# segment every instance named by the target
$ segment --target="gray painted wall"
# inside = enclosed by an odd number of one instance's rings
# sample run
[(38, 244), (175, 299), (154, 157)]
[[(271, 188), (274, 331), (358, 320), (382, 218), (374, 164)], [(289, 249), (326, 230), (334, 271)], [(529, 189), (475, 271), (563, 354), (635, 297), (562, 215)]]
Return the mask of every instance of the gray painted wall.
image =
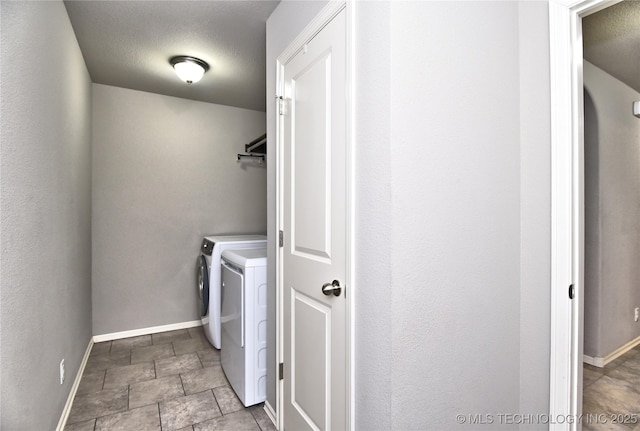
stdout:
[(632, 102), (640, 99), (640, 94), (592, 64), (585, 62), (584, 70), (585, 96), (585, 232), (585, 318), (584, 353), (589, 356), (603, 358), (625, 344), (640, 336), (640, 323), (634, 322), (634, 307), (640, 307), (640, 186), (640, 120), (632, 115)]
[[(355, 2), (356, 113), (356, 209), (356, 281), (355, 292), (356, 370), (356, 429), (469, 429), (456, 423), (456, 414), (547, 413), (549, 404), (550, 171), (548, 10), (545, 2)], [(269, 231), (275, 231), (275, 222), (269, 222)], [(547, 429), (543, 423), (530, 428)]]
[(457, 414), (480, 412), (514, 412), (519, 410), (519, 326), (520, 276), (520, 192), (518, 8), (515, 2), (454, 3), (391, 4), (391, 233), (391, 292), (387, 292), (392, 315), (391, 340), (382, 344), (391, 348), (392, 380), (391, 385), (392, 429), (468, 429), (455, 423)]
[(244, 145), (265, 132), (265, 113), (107, 86), (93, 84), (93, 227), (93, 330), (95, 335), (195, 320), (199, 319), (195, 281), (195, 263), (203, 236), (215, 233), (264, 233), (266, 229), (266, 169), (255, 162), (236, 163), (236, 153), (244, 151)]
[[(4, 430), (54, 430), (91, 337), (91, 176), (90, 115), (91, 82), (62, 2), (1, 2), (1, 7), (1, 129), (1, 207), (0, 228), (2, 240), (1, 262), (2, 274), (0, 297), (1, 307), (1, 363), (0, 428)], [(66, 365), (66, 381), (60, 386), (58, 367), (63, 357)]]
[[(520, 332), (519, 336), (520, 358), (519, 382), (520, 386), (520, 413), (548, 413), (549, 403), (551, 307), (551, 141), (549, 40), (548, 3), (536, 1), (519, 1), (518, 5), (519, 13), (520, 126)], [(520, 429), (548, 429), (544, 424), (521, 425)]]
[(356, 15), (355, 54), (356, 71), (355, 84), (355, 166), (355, 288), (353, 292), (355, 304), (355, 377), (356, 429), (369, 430), (381, 430), (402, 429), (395, 426), (393, 415), (395, 408), (393, 394), (397, 369), (393, 362), (394, 346), (394, 311), (391, 303), (397, 292), (390, 266), (393, 255), (391, 245), (396, 234), (393, 226), (392, 210), (395, 198), (393, 193), (394, 181), (391, 169), (393, 145), (391, 113), (392, 93), (392, 38), (395, 28), (390, 18), (392, 6), (390, 2), (354, 2)]
[[(550, 169), (548, 11), (545, 2), (393, 2), (389, 4), (357, 4), (356, 151), (356, 225), (357, 283), (356, 290), (356, 422), (364, 429), (467, 429), (455, 421), (456, 414), (526, 412), (547, 413), (549, 402)], [(384, 268), (385, 253), (392, 265)], [(547, 429), (543, 423), (529, 428)]]
[(268, 333), (267, 343), (270, 347), (267, 364), (267, 401), (272, 408), (276, 409), (276, 386), (275, 365), (276, 327), (275, 329), (276, 315), (275, 303), (276, 299), (276, 271), (275, 262), (277, 250), (276, 190), (276, 123), (275, 105), (276, 87), (276, 62), (278, 57), (304, 28), (317, 14), (327, 2), (323, 1), (293, 1), (285, 0), (275, 9), (267, 21), (266, 63), (267, 67), (266, 75), (267, 101), (267, 135), (272, 138), (269, 143), (269, 150), (267, 158), (267, 215), (268, 237)]

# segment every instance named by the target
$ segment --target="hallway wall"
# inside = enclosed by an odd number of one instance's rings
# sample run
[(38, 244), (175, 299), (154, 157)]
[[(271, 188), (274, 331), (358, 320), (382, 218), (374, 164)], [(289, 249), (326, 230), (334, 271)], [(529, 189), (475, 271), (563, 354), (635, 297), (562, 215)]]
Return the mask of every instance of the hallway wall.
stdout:
[[(391, 305), (390, 340), (381, 344), (391, 346), (391, 427), (399, 429), (468, 429), (469, 425), (457, 422), (458, 413), (469, 419), (475, 413), (547, 413), (549, 408), (550, 260), (550, 157), (548, 7), (544, 2), (409, 2), (391, 3), (390, 26), (390, 117), (391, 291), (379, 284), (358, 287), (365, 290), (358, 297), (376, 295)], [(513, 429), (513, 425), (496, 419), (491, 428)], [(522, 429), (546, 429), (546, 424), (533, 424)], [(367, 130), (370, 123), (365, 119), (356, 129)], [(365, 263), (368, 249), (357, 253)], [(368, 180), (361, 189), (372, 190)], [(359, 142), (359, 148), (367, 148), (367, 142)], [(363, 173), (370, 166), (358, 165)], [(364, 309), (357, 316), (370, 313)]]
[(93, 297), (93, 330), (95, 335), (198, 320), (195, 266), (202, 238), (209, 234), (262, 233), (266, 232), (266, 168), (255, 162), (236, 162), (236, 154), (244, 151), (244, 145), (265, 132), (265, 113), (103, 85), (93, 84), (93, 191), (92, 195)]
[[(4, 430), (55, 430), (81, 361), (91, 338), (91, 103), (91, 82), (62, 1), (30, 2), (1, 2), (0, 4), (1, 26), (0, 54), (2, 58), (0, 110), (0, 176), (1, 296), (0, 371), (2, 386), (0, 393), (0, 428)], [(66, 379), (62, 386), (59, 381), (59, 362), (65, 358)]]
[[(384, 295), (391, 310), (390, 340), (380, 343), (391, 348), (391, 429), (468, 429), (469, 425), (456, 424), (456, 415), (480, 412), (513, 412), (519, 410), (520, 288), (520, 235), (520, 177), (518, 7), (516, 2), (392, 2), (390, 10), (391, 40), (390, 98), (391, 194), (390, 289), (383, 285), (358, 286), (369, 295)], [(359, 261), (365, 263), (366, 250), (359, 250)]]
[(632, 115), (632, 102), (640, 99), (639, 93), (592, 64), (585, 61), (584, 68), (585, 102), (585, 309), (584, 354), (596, 358), (603, 358), (640, 336), (640, 322), (634, 322), (634, 307), (640, 307), (640, 214), (640, 120)]
[[(376, 430), (469, 429), (473, 414), (495, 414), (491, 429), (513, 429), (514, 425), (498, 419), (498, 414), (521, 413), (546, 414), (549, 408), (550, 282), (551, 247), (550, 100), (548, 6), (543, 2), (356, 2), (356, 276), (355, 297), (356, 365), (356, 428)], [(523, 424), (520, 429), (548, 429), (545, 423)], [(458, 422), (457, 415), (464, 415), (465, 423)]]
[[(545, 415), (549, 408), (550, 285), (551, 239), (550, 132), (548, 8), (547, 2), (384, 2), (351, 2), (355, 23), (355, 278), (352, 294), (355, 302), (355, 429), (380, 430), (469, 429), (470, 424), (457, 422), (456, 415), (528, 413)], [(269, 208), (269, 232), (275, 234), (275, 206)], [(497, 416), (490, 428), (513, 429), (514, 424), (500, 423)], [(548, 429), (541, 422), (520, 429)], [(275, 128), (275, 117), (268, 117), (268, 128)], [(269, 172), (269, 181), (275, 185), (275, 170)]]

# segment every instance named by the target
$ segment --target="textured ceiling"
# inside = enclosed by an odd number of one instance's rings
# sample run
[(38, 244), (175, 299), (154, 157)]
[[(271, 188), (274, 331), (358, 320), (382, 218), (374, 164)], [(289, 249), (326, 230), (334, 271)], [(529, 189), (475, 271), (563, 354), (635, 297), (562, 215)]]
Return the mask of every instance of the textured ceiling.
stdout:
[[(265, 110), (265, 42), (266, 20), (279, 2), (261, 0), (193, 1), (118, 1), (66, 0), (65, 5), (93, 82), (183, 98), (263, 111)], [(200, 82), (190, 86), (179, 80), (169, 63), (169, 59), (177, 55), (193, 56), (205, 60), (211, 67)]]
[[(65, 0), (66, 7), (93, 82), (201, 101), (264, 111), (265, 107), (265, 22), (280, 0), (204, 0), (194, 1), (184, 0), (162, 1)], [(640, 92), (640, 1), (627, 0), (584, 18), (583, 23), (584, 55), (586, 59), (636, 90)], [(208, 62), (211, 67), (200, 82), (189, 86), (178, 79), (167, 61), (174, 55), (195, 56)]]
[(631, 0), (621, 2), (594, 14), (588, 16), (583, 19), (583, 31), (584, 53), (585, 59), (618, 79), (640, 93), (640, 1)]

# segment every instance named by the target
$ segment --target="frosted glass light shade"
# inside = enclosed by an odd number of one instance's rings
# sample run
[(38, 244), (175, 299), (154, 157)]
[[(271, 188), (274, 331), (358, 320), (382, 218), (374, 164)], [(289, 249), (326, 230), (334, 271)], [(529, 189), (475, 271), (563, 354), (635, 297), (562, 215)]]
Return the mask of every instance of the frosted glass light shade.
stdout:
[(179, 78), (188, 84), (196, 83), (201, 80), (204, 74), (208, 69), (209, 67), (207, 63), (197, 58), (184, 56), (171, 58), (170, 62)]

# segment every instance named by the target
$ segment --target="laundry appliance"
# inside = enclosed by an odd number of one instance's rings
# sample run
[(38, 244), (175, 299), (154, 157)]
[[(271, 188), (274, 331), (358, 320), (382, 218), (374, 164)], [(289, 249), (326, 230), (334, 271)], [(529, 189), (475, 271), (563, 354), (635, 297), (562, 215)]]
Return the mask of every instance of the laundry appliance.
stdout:
[(262, 247), (266, 247), (267, 236), (263, 235), (214, 235), (204, 237), (196, 266), (197, 273), (198, 305), (205, 334), (210, 343), (217, 349), (221, 349), (220, 313), (221, 298), (220, 294), (221, 280), (221, 253), (228, 248), (238, 249)]
[(221, 335), (222, 339), (221, 366), (230, 384), (243, 405), (247, 407), (265, 401), (266, 397), (267, 351), (267, 267), (266, 247), (256, 249), (226, 250), (222, 252), (222, 282)]

